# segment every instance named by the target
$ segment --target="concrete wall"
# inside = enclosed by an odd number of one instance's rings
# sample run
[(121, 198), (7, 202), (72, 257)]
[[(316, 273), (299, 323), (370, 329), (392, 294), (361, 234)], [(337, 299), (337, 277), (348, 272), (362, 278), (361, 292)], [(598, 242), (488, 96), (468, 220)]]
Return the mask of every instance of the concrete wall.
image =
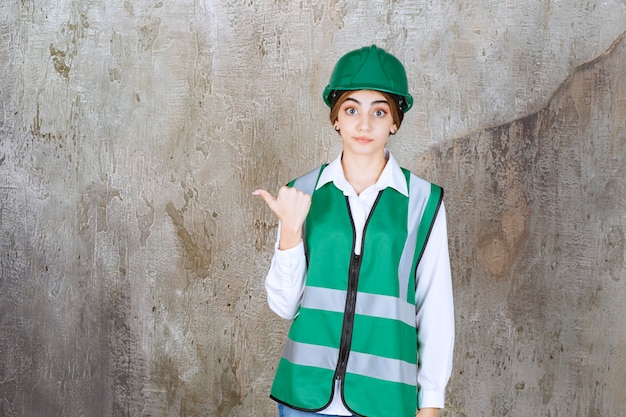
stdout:
[(498, 416), (623, 416), (626, 402), (626, 302), (626, 235), (626, 42), (623, 36), (607, 54), (580, 68), (562, 85), (543, 110), (510, 123), (437, 145), (420, 157), (419, 169), (429, 173), (448, 190), (451, 247), (454, 259), (458, 327), (455, 374), (450, 386), (450, 415), (469, 416), (489, 415)]
[(271, 189), (335, 155), (340, 147), (320, 95), (336, 59), (348, 50), (375, 42), (404, 60), (417, 104), (390, 145), (401, 163), (446, 188), (458, 326), (455, 365), (445, 416), (622, 416), (626, 391), (626, 297), (625, 229), (626, 161), (626, 3), (622, 1), (457, 1), (163, 1), (1, 1), (0, 7), (0, 416), (273, 416), (275, 406), (266, 396), (288, 324), (269, 312), (262, 283), (273, 248), (277, 220), (250, 192), (261, 185)]

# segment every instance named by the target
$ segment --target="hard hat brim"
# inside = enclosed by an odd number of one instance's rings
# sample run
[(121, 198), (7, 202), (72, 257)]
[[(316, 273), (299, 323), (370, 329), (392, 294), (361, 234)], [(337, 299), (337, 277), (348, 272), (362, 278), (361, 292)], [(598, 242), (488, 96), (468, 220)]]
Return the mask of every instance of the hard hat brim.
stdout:
[(366, 90), (382, 92), (392, 94), (404, 98), (404, 102), (400, 104), (400, 110), (405, 113), (412, 108), (413, 104), (413, 97), (409, 94), (400, 94), (396, 91), (391, 91), (387, 89), (380, 88), (380, 86), (370, 85), (353, 86), (349, 88), (334, 88), (329, 85), (327, 85), (323, 93), (323, 98), (325, 103), (330, 107), (332, 107), (332, 93), (335, 91), (353, 91)]

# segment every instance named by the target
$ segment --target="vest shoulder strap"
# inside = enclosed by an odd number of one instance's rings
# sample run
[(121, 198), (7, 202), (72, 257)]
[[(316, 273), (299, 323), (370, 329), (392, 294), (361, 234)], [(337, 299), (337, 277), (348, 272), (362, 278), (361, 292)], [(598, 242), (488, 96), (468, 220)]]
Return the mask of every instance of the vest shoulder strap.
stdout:
[(413, 272), (414, 276), (422, 257), (433, 227), (438, 212), (443, 200), (444, 192), (443, 188), (437, 185), (431, 183), (431, 188), (429, 197), (421, 219), (419, 223), (415, 256), (415, 263)]
[(320, 175), (323, 170), (328, 164), (323, 164), (319, 166), (300, 177), (288, 183), (288, 187), (294, 187), (299, 190), (311, 196), (313, 193), (318, 180)]
[[(288, 183), (287, 186), (294, 187), (299, 190), (311, 196), (312, 196), (322, 171), (329, 164), (323, 164), (312, 170), (300, 177)], [(308, 249), (306, 243), (306, 220), (302, 227), (302, 238), (304, 245), (304, 249), (307, 268), (309, 263)]]

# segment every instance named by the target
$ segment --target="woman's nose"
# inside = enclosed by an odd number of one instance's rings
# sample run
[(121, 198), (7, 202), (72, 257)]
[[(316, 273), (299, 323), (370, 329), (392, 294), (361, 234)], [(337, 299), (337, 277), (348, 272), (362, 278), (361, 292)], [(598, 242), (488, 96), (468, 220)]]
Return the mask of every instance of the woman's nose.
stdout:
[(369, 130), (370, 126), (371, 123), (368, 115), (366, 114), (361, 114), (359, 118), (359, 122), (358, 126), (359, 130)]

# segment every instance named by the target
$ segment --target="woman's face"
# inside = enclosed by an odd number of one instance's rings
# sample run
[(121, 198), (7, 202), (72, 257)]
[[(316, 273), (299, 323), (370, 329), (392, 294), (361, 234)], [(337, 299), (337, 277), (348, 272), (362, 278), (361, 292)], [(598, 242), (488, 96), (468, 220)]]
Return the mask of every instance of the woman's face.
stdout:
[(390, 110), (390, 106), (384, 95), (376, 91), (364, 90), (359, 90), (350, 93), (339, 109), (338, 115), (334, 125), (342, 137), (344, 155), (384, 155), (384, 149), (391, 132), (395, 133), (397, 127), (393, 120)]

